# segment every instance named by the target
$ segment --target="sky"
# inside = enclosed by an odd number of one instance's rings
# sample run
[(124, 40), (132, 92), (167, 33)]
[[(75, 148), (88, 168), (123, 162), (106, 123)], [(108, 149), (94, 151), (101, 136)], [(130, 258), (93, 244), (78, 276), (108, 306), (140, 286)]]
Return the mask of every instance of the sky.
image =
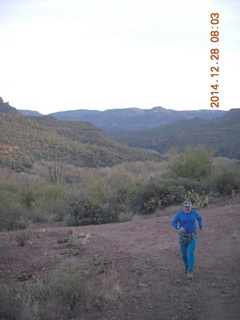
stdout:
[[(239, 98), (240, 52), (240, 7), (239, 0), (28, 0), (0, 0), (0, 96), (14, 108), (33, 110), (46, 114), (59, 111), (82, 109), (97, 110), (132, 108), (150, 109), (157, 106), (175, 110), (191, 110), (208, 109), (229, 110), (233, 108), (240, 108)], [(219, 13), (218, 24), (211, 24), (211, 13)], [(210, 49), (217, 49), (219, 60), (211, 59)], [(211, 41), (210, 31), (218, 31), (217, 37), (219, 41)], [(218, 106), (210, 106), (211, 102), (219, 102)], [(217, 90), (210, 87), (217, 84)], [(212, 72), (218, 75), (211, 77)], [(211, 67), (218, 68), (210, 71)]]

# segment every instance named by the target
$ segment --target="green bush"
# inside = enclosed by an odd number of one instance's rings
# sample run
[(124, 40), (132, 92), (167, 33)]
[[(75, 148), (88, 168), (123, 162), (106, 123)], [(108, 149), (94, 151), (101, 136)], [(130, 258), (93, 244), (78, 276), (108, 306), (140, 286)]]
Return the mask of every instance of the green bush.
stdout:
[(0, 231), (7, 230), (13, 230), (26, 227), (28, 224), (25, 214), (25, 210), (21, 203), (19, 201), (18, 195), (14, 193), (9, 192), (5, 192), (0, 194)]
[(199, 194), (205, 195), (204, 197), (202, 196), (201, 204), (207, 203), (211, 200), (206, 196), (209, 190), (209, 188), (205, 181), (199, 181), (191, 180), (184, 178), (180, 178), (170, 179), (171, 178), (163, 180), (155, 179), (150, 179), (148, 183), (145, 186), (143, 192), (139, 196), (137, 200), (139, 205), (139, 211), (146, 214), (155, 212), (157, 210), (174, 204), (178, 204), (183, 202), (187, 198), (189, 198), (189, 192), (192, 192), (193, 195)]
[(171, 185), (172, 183), (172, 186), (181, 186), (187, 191), (193, 190), (198, 193), (201, 194), (206, 193), (204, 194), (208, 194), (210, 192), (210, 188), (207, 180), (208, 179), (194, 180), (186, 178), (177, 178), (168, 180)]
[(118, 298), (121, 290), (118, 278), (118, 274), (111, 269), (103, 275), (99, 271), (99, 266), (94, 269), (90, 266), (87, 271), (83, 271), (80, 262), (76, 262), (69, 266), (60, 268), (49, 274), (45, 280), (38, 279), (34, 279), (24, 282), (13, 282), (7, 285), (0, 283), (0, 319), (17, 320), (48, 319), (52, 319), (51, 314), (54, 313), (54, 318), (62, 319), (64, 311), (65, 318), (74, 319), (81, 313), (82, 308), (90, 308), (95, 301), (97, 302), (110, 303)]
[(0, 193), (0, 230), (12, 230), (22, 228), (27, 228), (29, 221), (36, 222), (62, 221), (66, 211), (66, 186), (55, 184), (47, 184), (39, 183), (19, 185), (9, 183), (4, 186), (0, 185), (1, 192)]
[(16, 315), (20, 312), (19, 311), (21, 304), (20, 298), (17, 297), (15, 292), (11, 292), (11, 287), (8, 286), (3, 284), (0, 284), (0, 318), (6, 319), (13, 320), (17, 319)]
[(215, 165), (213, 170), (209, 178), (209, 184), (211, 188), (214, 192), (224, 193), (229, 195), (237, 191), (240, 187), (240, 169), (236, 164), (226, 161), (219, 163)]
[(198, 146), (197, 148), (193, 148), (188, 145), (183, 153), (179, 152), (175, 148), (170, 152), (171, 158), (169, 164), (169, 169), (172, 174), (177, 177), (190, 179), (195, 180), (200, 180), (206, 178), (210, 173), (212, 169), (212, 159), (213, 151), (209, 150), (202, 146)]
[(131, 221), (133, 217), (133, 213), (128, 211), (129, 212), (121, 212), (118, 216), (118, 221), (121, 222), (126, 222)]
[(149, 183), (145, 185), (143, 192), (139, 198), (139, 203), (141, 200), (141, 206), (140, 211), (146, 214), (155, 212), (155, 210), (163, 208), (175, 203), (178, 203), (183, 201), (186, 190), (183, 186), (179, 184), (175, 184), (173, 180), (166, 180), (150, 179)]
[(141, 200), (140, 200), (144, 191), (147, 180), (141, 178), (129, 183), (127, 183), (124, 185), (119, 186), (111, 196), (109, 200), (112, 206), (113, 206), (119, 211), (123, 211), (129, 210), (135, 212), (139, 211), (139, 210), (141, 206)]
[(37, 199), (34, 203), (33, 202), (31, 208), (26, 209), (28, 219), (34, 222), (40, 223), (45, 222), (58, 222), (63, 221), (66, 214), (67, 206), (66, 199), (49, 200), (47, 201), (45, 197)]
[(84, 304), (88, 300), (89, 292), (86, 279), (83, 275), (81, 268), (78, 264), (74, 264), (67, 268), (62, 268), (56, 271), (51, 277), (50, 290), (52, 299), (55, 299), (65, 306), (69, 306), (72, 312), (78, 304)]
[(67, 202), (69, 207), (68, 212), (68, 216), (67, 221), (69, 226), (71, 225), (73, 226), (82, 225), (100, 224), (114, 222), (118, 221), (118, 215), (116, 211), (108, 204), (104, 204), (97, 202), (85, 195), (81, 194), (75, 194), (73, 193), (69, 195)]
[(19, 246), (24, 246), (26, 241), (30, 239), (31, 237), (31, 230), (29, 229), (19, 229), (18, 231), (17, 229), (14, 239), (18, 242)]
[(42, 317), (46, 312), (48, 306), (52, 304), (58, 304), (58, 310), (64, 308), (68, 308), (73, 311), (78, 304), (83, 305), (85, 304), (90, 294), (87, 284), (87, 279), (83, 275), (81, 268), (79, 264), (63, 269), (63, 268), (56, 271), (50, 275), (47, 281), (43, 281), (36, 278), (34, 282), (12, 283), (8, 285), (0, 284), (0, 318), (11, 320), (23, 320), (42, 319)]
[(213, 197), (204, 193), (204, 191), (200, 196), (200, 194), (193, 190), (189, 191), (188, 191), (185, 197), (185, 199), (190, 200), (192, 203), (194, 208), (198, 208), (205, 207), (209, 206), (210, 202), (212, 201)]
[(66, 200), (66, 187), (62, 185), (58, 184), (53, 184), (35, 183), (27, 186), (23, 186), (19, 193), (19, 197), (22, 205), (26, 207), (25, 214), (31, 221), (36, 222), (50, 222), (51, 220), (58, 221), (62, 221), (65, 214)]
[[(41, 285), (41, 289), (39, 286), (39, 282), (33, 283), (13, 283), (9, 285), (0, 284), (0, 318), (11, 320), (24, 320), (41, 319), (41, 302), (43, 302), (43, 295), (47, 296), (46, 295), (46, 288)], [(46, 302), (46, 298), (44, 298), (44, 302)]]
[(23, 204), (27, 207), (33, 207), (36, 202), (43, 201), (46, 203), (66, 197), (66, 189), (64, 185), (58, 184), (36, 183), (30, 185), (22, 187), (20, 191), (20, 197)]

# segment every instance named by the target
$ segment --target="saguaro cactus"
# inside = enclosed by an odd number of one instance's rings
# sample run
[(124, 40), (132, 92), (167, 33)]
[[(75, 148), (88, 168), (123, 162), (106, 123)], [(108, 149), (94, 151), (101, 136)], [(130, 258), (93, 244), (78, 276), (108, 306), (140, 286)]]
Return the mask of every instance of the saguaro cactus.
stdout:
[(63, 165), (57, 165), (56, 160), (53, 165), (48, 167), (49, 173), (49, 177), (50, 183), (55, 184), (57, 183), (62, 184), (63, 170)]

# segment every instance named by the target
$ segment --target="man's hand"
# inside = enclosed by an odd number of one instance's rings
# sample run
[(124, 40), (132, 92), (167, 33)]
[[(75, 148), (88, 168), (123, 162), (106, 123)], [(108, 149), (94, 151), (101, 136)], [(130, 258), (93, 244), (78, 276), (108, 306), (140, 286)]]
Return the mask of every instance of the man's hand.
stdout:
[(179, 233), (186, 233), (186, 231), (184, 227), (181, 227), (178, 229)]
[(204, 228), (203, 227), (199, 227), (200, 230), (203, 231), (204, 231)]

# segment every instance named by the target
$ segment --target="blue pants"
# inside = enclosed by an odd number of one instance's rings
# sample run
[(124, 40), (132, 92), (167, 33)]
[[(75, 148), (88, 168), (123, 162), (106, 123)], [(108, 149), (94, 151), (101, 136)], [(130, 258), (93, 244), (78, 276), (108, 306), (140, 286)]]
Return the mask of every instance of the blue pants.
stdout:
[(182, 256), (182, 257), (185, 267), (188, 267), (188, 271), (191, 272), (193, 272), (195, 259), (194, 256), (194, 252), (196, 247), (197, 241), (197, 239), (195, 239), (186, 245), (180, 245), (180, 249)]

